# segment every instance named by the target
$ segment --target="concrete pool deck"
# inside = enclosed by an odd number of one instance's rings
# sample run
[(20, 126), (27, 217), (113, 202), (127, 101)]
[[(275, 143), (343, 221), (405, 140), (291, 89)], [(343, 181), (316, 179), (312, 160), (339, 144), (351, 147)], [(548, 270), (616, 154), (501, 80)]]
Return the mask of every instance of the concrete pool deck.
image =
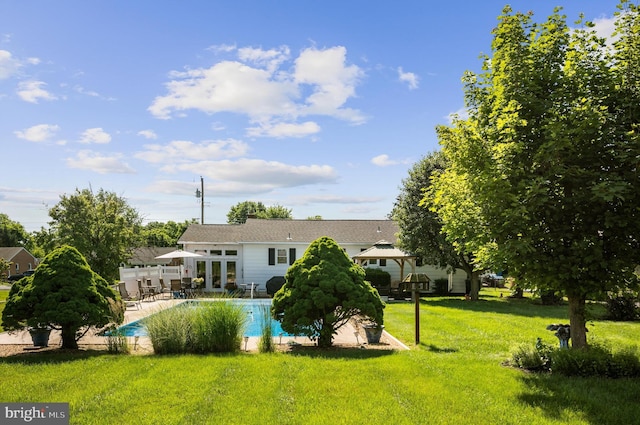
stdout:
[[(186, 301), (181, 299), (160, 299), (141, 302), (140, 308), (127, 308), (123, 325), (134, 322), (164, 309), (172, 307)], [(361, 329), (358, 329), (350, 322), (338, 329), (338, 334), (334, 336), (334, 346), (356, 346), (367, 347), (366, 339)], [(25, 350), (37, 350), (33, 346), (30, 334), (27, 330), (15, 332), (0, 332), (0, 345), (25, 346)], [(126, 337), (133, 354), (153, 354), (150, 338), (146, 337)], [(80, 348), (91, 347), (106, 347), (107, 341), (106, 337), (97, 335), (91, 330), (77, 342)], [(300, 337), (274, 336), (274, 342), (278, 345), (288, 346), (293, 345), (315, 345), (308, 337)], [(410, 349), (385, 331), (383, 335), (381, 347), (404, 350)], [(242, 342), (241, 347), (242, 351), (257, 351), (259, 337), (250, 337)], [(59, 347), (61, 343), (60, 331), (52, 331), (49, 340), (49, 347)]]

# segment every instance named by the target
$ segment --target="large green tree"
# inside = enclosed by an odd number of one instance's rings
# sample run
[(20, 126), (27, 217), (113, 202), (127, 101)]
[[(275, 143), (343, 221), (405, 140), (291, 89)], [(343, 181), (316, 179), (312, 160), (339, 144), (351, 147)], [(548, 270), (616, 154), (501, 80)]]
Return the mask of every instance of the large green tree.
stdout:
[(71, 195), (62, 195), (59, 203), (49, 210), (49, 214), (52, 219), (50, 223), (51, 230), (60, 244), (67, 244), (75, 247), (83, 254), (94, 271), (109, 281), (113, 281), (118, 278), (118, 266), (130, 257), (132, 249), (138, 245), (139, 239), (137, 235), (140, 229), (141, 219), (137, 211), (128, 205), (127, 201), (113, 193), (101, 189), (96, 193), (89, 189), (77, 190)]
[(229, 212), (227, 214), (227, 224), (244, 224), (249, 216), (254, 216), (260, 219), (292, 219), (291, 209), (278, 205), (266, 207), (262, 202), (248, 201), (243, 201), (231, 207)]
[(7, 214), (0, 213), (0, 247), (26, 247), (28, 244), (29, 236), (21, 223), (11, 220)]
[(112, 323), (117, 324), (122, 323), (124, 316), (124, 308), (122, 302), (106, 281), (91, 269), (83, 256), (74, 247), (62, 246), (48, 255), (38, 267), (33, 275), (23, 278), (12, 286), (2, 314), (2, 322), (3, 328), (10, 331), (23, 329), (29, 327), (40, 327), (47, 326), (61, 331), (62, 348), (78, 348), (77, 342), (93, 326), (100, 328)]
[(190, 224), (197, 223), (197, 220), (193, 219), (178, 223), (173, 221), (169, 221), (165, 223), (157, 222), (150, 222), (142, 227), (140, 235), (141, 240), (140, 244), (143, 246), (168, 247), (176, 246), (180, 237)]
[(364, 315), (379, 325), (383, 325), (383, 313), (384, 305), (377, 292), (365, 279), (365, 271), (361, 266), (353, 262), (342, 248), (332, 239), (325, 236), (313, 241), (303, 255), (286, 272), (285, 283), (274, 296), (271, 310), (274, 318), (281, 322), (283, 330), (293, 334), (304, 335), (317, 340), (319, 347), (328, 347), (332, 345), (334, 333), (356, 315)]
[(637, 284), (634, 268), (640, 263), (640, 176), (638, 172), (640, 108), (640, 20), (636, 6), (622, 2), (620, 8), (624, 9), (616, 24), (619, 38), (614, 49), (607, 49), (606, 40), (596, 37), (587, 24), (581, 29), (571, 31), (558, 9), (542, 24), (533, 23), (531, 14), (514, 13), (506, 6), (494, 33), (491, 56), (484, 59), (484, 72), (479, 75), (467, 73), (464, 79), (469, 118), (456, 120), (452, 126), (438, 128), (438, 136), (450, 166), (434, 182), (434, 201), (447, 233), (460, 240), (486, 265), (507, 265), (509, 273), (537, 287), (556, 290), (568, 296), (573, 347), (587, 346), (585, 327), (585, 302), (588, 297), (617, 285), (628, 286)]
[(436, 212), (432, 210), (431, 198), (426, 195), (431, 187), (431, 179), (446, 169), (446, 161), (444, 155), (439, 150), (426, 155), (409, 169), (409, 176), (403, 180), (400, 192), (396, 199), (391, 216), (398, 224), (400, 231), (398, 237), (399, 246), (404, 249), (420, 257), (425, 264), (431, 264), (454, 269), (461, 268), (467, 274), (467, 278), (471, 283), (471, 299), (478, 299), (480, 283), (479, 276), (482, 270), (475, 264), (473, 255), (465, 250), (464, 243), (452, 243), (446, 236), (442, 230), (442, 221)]

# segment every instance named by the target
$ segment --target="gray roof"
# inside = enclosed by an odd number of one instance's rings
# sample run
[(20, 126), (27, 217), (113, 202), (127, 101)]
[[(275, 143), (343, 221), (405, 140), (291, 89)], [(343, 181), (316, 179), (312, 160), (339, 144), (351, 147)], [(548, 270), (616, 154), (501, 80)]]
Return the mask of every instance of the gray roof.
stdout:
[(189, 243), (288, 243), (295, 242), (310, 243), (322, 236), (329, 236), (339, 244), (367, 244), (371, 245), (382, 239), (396, 243), (396, 235), (400, 229), (393, 220), (297, 220), (275, 219), (247, 219), (245, 224), (191, 224), (178, 241), (182, 244)]
[(23, 250), (27, 252), (28, 252), (25, 248), (21, 247), (0, 247), (0, 258), (2, 258), (8, 261), (10, 261), (18, 254)]
[(131, 259), (128, 262), (128, 264), (133, 265), (165, 265), (170, 263), (172, 259), (156, 259), (155, 257), (165, 254), (174, 250), (176, 247), (140, 247), (142, 248), (137, 248), (133, 251)]

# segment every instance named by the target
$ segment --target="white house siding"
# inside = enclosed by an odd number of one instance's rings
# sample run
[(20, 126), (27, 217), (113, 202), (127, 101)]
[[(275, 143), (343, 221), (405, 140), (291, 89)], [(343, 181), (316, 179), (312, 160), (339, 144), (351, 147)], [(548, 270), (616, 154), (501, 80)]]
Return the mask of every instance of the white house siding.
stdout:
[[(266, 289), (266, 283), (272, 276), (284, 276), (289, 266), (289, 262), (282, 264), (269, 265), (268, 258), (268, 248), (285, 249), (288, 257), (290, 248), (296, 248), (296, 259), (301, 258), (309, 244), (305, 243), (285, 242), (242, 242), (237, 244), (186, 243), (184, 249), (188, 251), (197, 252), (204, 256), (197, 260), (221, 260), (221, 257), (208, 255), (211, 249), (235, 249), (239, 252), (237, 258), (225, 257), (223, 259), (235, 260), (237, 264), (237, 284), (244, 284), (255, 283), (263, 293)], [(450, 277), (446, 270), (434, 266), (426, 265), (416, 268), (416, 272), (427, 274), (432, 281), (441, 278), (450, 278), (450, 292), (461, 294), (465, 293), (465, 284), (466, 274), (460, 269)], [(380, 260), (374, 265), (368, 265), (368, 267), (380, 268), (390, 273), (392, 281), (397, 281), (401, 280), (399, 265), (394, 260), (386, 259), (386, 266), (380, 266)], [(340, 244), (350, 258), (371, 246), (370, 244)], [(194, 270), (195, 259), (187, 258), (184, 262), (187, 269)], [(406, 263), (404, 269), (405, 275), (412, 271), (410, 264)]]

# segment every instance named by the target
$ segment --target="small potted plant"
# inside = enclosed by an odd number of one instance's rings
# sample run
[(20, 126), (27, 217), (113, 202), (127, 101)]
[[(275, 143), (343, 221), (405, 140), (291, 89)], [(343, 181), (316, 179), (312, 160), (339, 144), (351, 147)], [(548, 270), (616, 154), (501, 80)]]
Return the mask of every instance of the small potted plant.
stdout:
[(193, 279), (192, 282), (194, 285), (195, 289), (199, 289), (202, 285), (204, 282), (204, 278), (202, 277), (197, 277)]
[(38, 324), (38, 325), (28, 328), (28, 330), (32, 339), (33, 345), (36, 347), (48, 347), (48, 344), (51, 331), (51, 327), (47, 325), (42, 324)]
[(377, 321), (369, 318), (364, 321), (362, 326), (365, 332), (366, 337), (369, 344), (379, 344), (384, 328), (384, 326), (381, 319)]
[(224, 288), (227, 293), (231, 294), (235, 294), (238, 288), (238, 287), (235, 282), (229, 282), (227, 283), (226, 283)]

